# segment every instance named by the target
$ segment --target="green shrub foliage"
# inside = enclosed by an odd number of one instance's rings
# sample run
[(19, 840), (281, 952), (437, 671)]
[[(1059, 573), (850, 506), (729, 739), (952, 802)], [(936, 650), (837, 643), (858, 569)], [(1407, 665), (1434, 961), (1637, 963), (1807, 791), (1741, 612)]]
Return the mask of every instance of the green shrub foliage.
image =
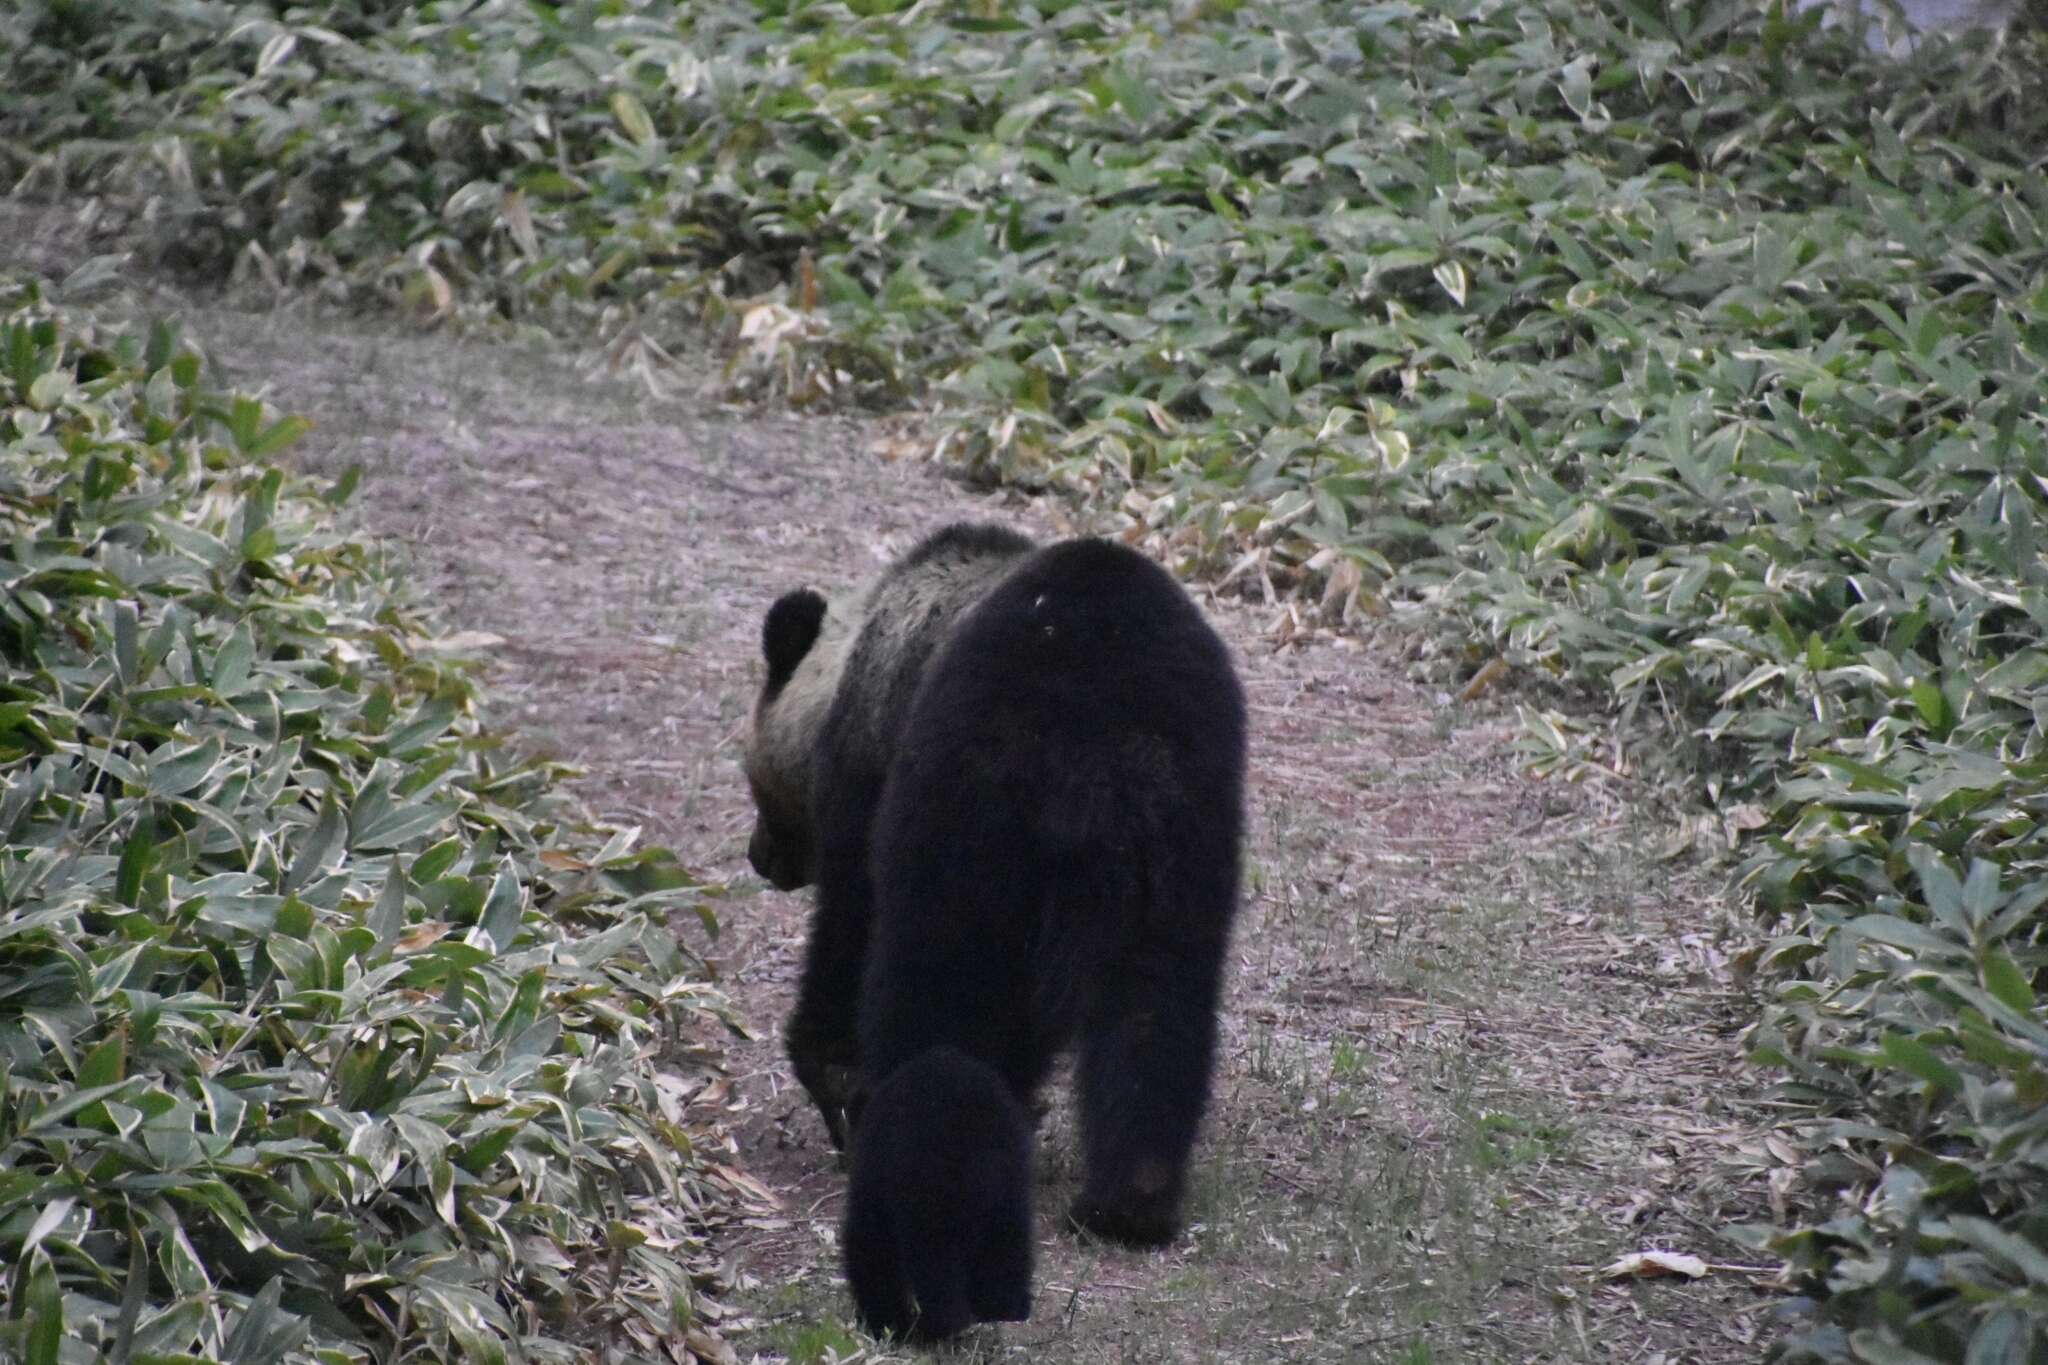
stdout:
[(56, 314), (18, 286), (0, 290), (0, 1356), (29, 1362), (218, 1359), (262, 1361), (658, 1357), (692, 1309), (691, 1271), (708, 1199), (681, 1105), (687, 1078), (656, 1072), (655, 1047), (719, 1006), (663, 918), (695, 885), (667, 854), (565, 843), (541, 794), (546, 770), (505, 760), (479, 731), (468, 678), (419, 644), (419, 627), (379, 559), (336, 528), (329, 504), (343, 494), (265, 465), (304, 425), (212, 388), (169, 326), (114, 336)]
[[(1777, 1067), (1817, 1186), (1806, 1221), (1776, 1236), (1812, 1303), (1786, 1350), (1809, 1359), (2020, 1361), (2048, 1352), (2042, 872), (2048, 853), (2042, 510), (2048, 487), (2048, 116), (2039, 36), (1925, 41), (1910, 62), (1885, 61), (1856, 33), (1752, 0), (1076, 3), (1065, 0), (756, 0), (268, 5), (173, 2), (128, 14), (29, 0), (1, 19), (0, 151), (29, 184), (87, 186), (139, 215), (168, 259), (435, 309), (599, 318), (623, 353), (648, 354), (705, 316), (736, 331), (735, 377), (801, 398), (922, 396), (948, 452), (987, 473), (1065, 482), (1131, 511), (1193, 557), (1308, 594), (1351, 581), (1391, 605), (1425, 604), (1487, 654), (1604, 694), (1750, 828), (1745, 879), (1774, 934), (1757, 1055)], [(1563, 770), (1586, 757), (1588, 729), (1532, 711), (1542, 762)]]

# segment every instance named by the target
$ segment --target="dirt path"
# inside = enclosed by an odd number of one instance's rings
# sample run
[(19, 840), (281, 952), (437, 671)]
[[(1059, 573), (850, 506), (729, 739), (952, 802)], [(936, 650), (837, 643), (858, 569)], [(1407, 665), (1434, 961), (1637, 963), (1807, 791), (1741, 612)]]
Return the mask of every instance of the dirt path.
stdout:
[[(1448, 707), (1379, 651), (1324, 642), (1274, 653), (1253, 609), (1211, 605), (1241, 659), (1254, 717), (1251, 869), (1215, 1104), (1199, 1158), (1190, 1231), (1177, 1249), (1148, 1257), (1082, 1245), (1054, 1225), (1077, 1177), (1063, 1111), (1042, 1129), (1038, 1290), (1033, 1320), (975, 1342), (987, 1358), (1071, 1361), (1743, 1361), (1760, 1356), (1769, 1301), (1714, 1228), (1750, 1213), (1715, 1164), (1744, 1149), (1735, 1033), (1746, 1015), (1722, 968), (1714, 878), (1653, 855), (1662, 833), (1630, 818), (1627, 792), (1530, 783), (1511, 762), (1512, 712)], [(192, 332), (235, 380), (318, 424), (294, 458), (331, 472), (362, 464), (364, 529), (407, 543), (450, 628), (502, 637), (488, 653), (499, 722), (586, 771), (581, 793), (606, 818), (641, 825), (708, 876), (733, 881), (718, 941), (701, 944), (758, 1038), (733, 1047), (729, 1121), (739, 1159), (780, 1204), (727, 1233), (734, 1282), (724, 1326), (743, 1358), (840, 1359), (859, 1349), (835, 1263), (839, 1177), (817, 1121), (788, 1080), (779, 1042), (809, 901), (765, 890), (744, 864), (750, 810), (735, 762), (763, 607), (783, 587), (853, 580), (945, 520), (991, 516), (1044, 536), (1063, 530), (1046, 508), (970, 495), (922, 466), (878, 459), (872, 426), (652, 399), (571, 357), (378, 330), (297, 311), (260, 317), (182, 304)], [(1597, 1280), (1587, 1271), (1644, 1247), (1687, 1251), (1724, 1266), (1698, 1282)]]

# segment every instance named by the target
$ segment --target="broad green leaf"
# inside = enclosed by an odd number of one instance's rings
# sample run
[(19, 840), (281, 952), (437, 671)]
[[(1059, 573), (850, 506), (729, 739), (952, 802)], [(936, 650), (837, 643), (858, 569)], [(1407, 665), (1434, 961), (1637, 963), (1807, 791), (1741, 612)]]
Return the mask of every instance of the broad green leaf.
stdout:
[(509, 859), (501, 863), (494, 877), (478, 926), (478, 932), (495, 953), (503, 953), (510, 950), (520, 931), (523, 911), (523, 893), (514, 867)]
[(64, 1307), (56, 1273), (47, 1255), (39, 1247), (27, 1257), (23, 1305), (26, 1321), (23, 1355), (24, 1365), (58, 1365), (64, 1332)]
[(1987, 952), (1981, 962), (1980, 967), (1985, 988), (2002, 1003), (2016, 1011), (2024, 1013), (2033, 1009), (2034, 996), (2027, 977), (2009, 955), (2002, 950), (1994, 948)]
[(257, 59), (254, 74), (259, 80), (287, 60), (297, 44), (298, 36), (289, 29), (279, 29), (267, 39)]
[(424, 850), (412, 864), (410, 871), (411, 880), (416, 884), (428, 884), (437, 881), (448, 873), (462, 857), (465, 848), (459, 837), (451, 837)]
[(1467, 278), (1462, 264), (1454, 259), (1437, 265), (1433, 273), (1436, 280), (1453, 302), (1462, 307), (1465, 302), (1467, 287)]
[(1970, 1337), (1963, 1365), (2028, 1365), (2036, 1333), (2026, 1315), (2017, 1309), (2003, 1309), (1987, 1314)]
[(527, 972), (521, 979), (510, 1002), (496, 1022), (495, 1030), (499, 1039), (509, 1039), (518, 1035), (532, 1024), (541, 1008), (545, 984), (543, 976), (539, 971)]
[(446, 699), (437, 699), (423, 705), (412, 719), (387, 736), (384, 741), (386, 752), (395, 757), (404, 757), (415, 753), (424, 745), (439, 737), (453, 724), (457, 713), (455, 703)]
[(1920, 880), (1922, 892), (1929, 910), (1933, 918), (1966, 941), (1973, 933), (1972, 919), (1967, 909), (1963, 885), (1945, 860), (1925, 845), (1916, 845), (1911, 852), (1912, 865)]
[(1962, 957), (1968, 954), (1968, 944), (1948, 937), (1926, 926), (1892, 915), (1864, 915), (1843, 926), (1851, 933), (1913, 953), (1937, 957)]
[(166, 1277), (175, 1292), (188, 1300), (207, 1293), (212, 1286), (203, 1260), (191, 1242), (184, 1226), (181, 1222), (173, 1225), (161, 1240), (158, 1259)]
[(214, 776), (225, 753), (223, 742), (216, 737), (185, 749), (173, 751), (167, 746), (151, 757), (146, 770), (147, 795), (159, 799), (181, 797), (193, 792)]
[(78, 1201), (70, 1196), (51, 1200), (42, 1206), (31, 1223), (19, 1248), (20, 1254), (26, 1256), (36, 1253), (45, 1239), (66, 1221)]
[(1991, 918), (2000, 900), (2000, 878), (1998, 866), (1987, 859), (1977, 858), (1971, 860), (1967, 876), (1960, 893), (1960, 901), (1964, 920), (1973, 932), (1978, 931)]
[(299, 1345), (309, 1333), (310, 1325), (307, 1319), (283, 1310), (280, 1305), (284, 1279), (274, 1275), (250, 1301), (231, 1332), (226, 1345), (226, 1359), (239, 1365), (279, 1360)]
[(303, 889), (330, 859), (344, 851), (346, 830), (344, 816), (334, 790), (330, 785), (323, 794), (317, 818), (312, 828), (301, 838), (289, 869), (279, 887), (280, 893), (289, 896)]
[(1894, 1033), (1885, 1036), (1880, 1048), (1888, 1065), (1907, 1072), (1946, 1092), (1958, 1091), (1962, 1085), (1961, 1074), (1937, 1055), (1933, 1049), (1904, 1034)]
[(350, 844), (358, 850), (373, 851), (399, 847), (426, 836), (446, 824), (452, 813), (447, 806), (427, 801), (415, 801), (390, 808), (375, 819), (354, 830)]
[(142, 882), (150, 867), (156, 850), (155, 823), (153, 818), (145, 814), (138, 821), (133, 831), (124, 843), (117, 868), (114, 891), (116, 902), (126, 906), (139, 906), (141, 899)]
[(376, 900), (365, 917), (365, 925), (374, 933), (379, 956), (385, 953), (396, 940), (405, 923), (405, 905), (409, 882), (398, 858), (395, 854), (387, 861), (383, 885)]
[(301, 438), (312, 426), (311, 422), (301, 417), (287, 416), (262, 429), (244, 446), (244, 453), (252, 458), (267, 459), (280, 453)]
[(249, 682), (254, 658), (254, 639), (248, 623), (239, 621), (215, 657), (209, 680), (213, 689), (224, 698), (240, 695)]
[(1872, 1330), (1851, 1333), (1849, 1340), (1855, 1354), (1853, 1359), (1873, 1365), (1941, 1365), (1937, 1359), (1898, 1344), (1888, 1336)]
[(621, 128), (633, 143), (645, 146), (656, 138), (654, 126), (643, 105), (630, 92), (618, 91), (611, 96), (611, 109)]
[(128, 1042), (125, 1032), (116, 1032), (91, 1050), (77, 1068), (76, 1081), (79, 1086), (86, 1089), (111, 1088), (125, 1078)]
[(135, 604), (130, 601), (118, 601), (109, 604), (112, 623), (116, 674), (124, 687), (133, 688), (140, 680), (141, 667), (138, 637), (139, 619)]
[(1958, 1215), (1948, 1220), (1949, 1230), (1967, 1243), (2003, 1261), (2023, 1276), (2031, 1287), (2048, 1287), (2048, 1254), (2026, 1237), (2005, 1229), (1987, 1219), (1970, 1215)]
[(430, 1198), (432, 1206), (442, 1221), (452, 1227), (456, 1225), (456, 1209), (454, 1201), (455, 1167), (446, 1155), (437, 1155), (429, 1161), (427, 1173)]
[(74, 387), (72, 375), (61, 371), (51, 371), (38, 377), (29, 385), (26, 397), (29, 406), (37, 411), (48, 412), (59, 408), (70, 395)]

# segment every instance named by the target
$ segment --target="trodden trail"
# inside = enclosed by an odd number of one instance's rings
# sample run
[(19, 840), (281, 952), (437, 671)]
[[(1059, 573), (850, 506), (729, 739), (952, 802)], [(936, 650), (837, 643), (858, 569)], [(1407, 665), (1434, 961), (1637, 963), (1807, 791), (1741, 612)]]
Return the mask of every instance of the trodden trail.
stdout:
[[(1032, 1321), (970, 1339), (987, 1358), (1090, 1361), (1744, 1361), (1760, 1357), (1772, 1302), (1764, 1271), (1718, 1230), (1753, 1215), (1767, 1165), (1736, 1037), (1753, 1008), (1730, 982), (1721, 881), (1640, 814), (1627, 780), (1589, 787), (1527, 779), (1513, 760), (1513, 706), (1490, 698), (1465, 707), (1411, 679), (1392, 645), (1318, 639), (1276, 650), (1261, 605), (1203, 595), (1237, 657), (1253, 708), (1248, 863), (1216, 1092), (1198, 1156), (1188, 1232), (1171, 1251), (1146, 1256), (1084, 1244), (1057, 1226), (1077, 1175), (1063, 1096), (1039, 1134), (1038, 1279)], [(732, 881), (715, 941), (689, 916), (679, 929), (710, 960), (753, 1037), (725, 1041), (730, 1083), (707, 1091), (753, 1209), (718, 1234), (732, 1274), (721, 1325), (742, 1358), (826, 1359), (856, 1349), (835, 1248), (842, 1179), (815, 1115), (788, 1077), (778, 1033), (795, 981), (809, 898), (766, 890), (744, 861), (751, 811), (735, 757), (754, 687), (761, 612), (787, 586), (841, 587), (948, 520), (991, 517), (1042, 537), (1074, 532), (1055, 504), (970, 493), (922, 461), (886, 459), (896, 427), (720, 406), (707, 383), (659, 400), (576, 354), (419, 335), (303, 311), (246, 314), (183, 300), (190, 333), (236, 383), (317, 424), (291, 458), (329, 474), (361, 465), (360, 526), (404, 546), (446, 625), (483, 654), (498, 726), (584, 771), (575, 788), (595, 812), (670, 845), (707, 877)], [(1690, 1253), (1711, 1267), (1702, 1279), (1597, 1275), (1602, 1266), (1644, 1250)]]

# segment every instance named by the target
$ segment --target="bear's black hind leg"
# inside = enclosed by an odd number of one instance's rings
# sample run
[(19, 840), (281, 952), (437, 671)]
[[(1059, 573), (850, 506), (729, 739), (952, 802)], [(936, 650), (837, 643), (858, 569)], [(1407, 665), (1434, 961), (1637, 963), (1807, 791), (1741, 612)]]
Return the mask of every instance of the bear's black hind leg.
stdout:
[[(1188, 1163), (1209, 1094), (1216, 1035), (1216, 1010), (1224, 952), (1235, 873), (1232, 866), (1186, 881), (1182, 901), (1188, 919), (1178, 942), (1147, 944), (1105, 972), (1082, 1033), (1077, 1083), (1086, 1175), (1083, 1190), (1069, 1210), (1070, 1220), (1084, 1231), (1130, 1246), (1159, 1246), (1178, 1235)], [(1221, 898), (1222, 908), (1199, 904)]]
[(1130, 995), (1152, 997), (1093, 1028), (1084, 1040), (1078, 1079), (1086, 1174), (1083, 1190), (1069, 1210), (1070, 1220), (1088, 1232), (1130, 1246), (1157, 1246), (1171, 1242), (1178, 1232), (1186, 1169), (1206, 1099), (1214, 1036), (1213, 1013), (1179, 1007), (1172, 998), (1184, 990), (1133, 990)]
[(918, 1316), (900, 1249), (892, 1210), (888, 1206), (885, 1190), (880, 1198), (860, 1189), (850, 1191), (842, 1237), (848, 1281), (854, 1296), (862, 1328), (874, 1336), (908, 1336)]
[(1029, 1205), (1020, 1202), (993, 1215), (993, 1224), (987, 1231), (969, 1267), (967, 1295), (975, 1317), (982, 1321), (1027, 1321), (1031, 1310), (1032, 1234)]
[(1029, 1314), (1031, 1273), (1031, 1138), (1027, 1118), (998, 1072), (956, 1049), (940, 1045), (924, 1052), (883, 1079), (855, 1130), (842, 1244), (847, 1272), (862, 1323), (870, 1332), (936, 1342), (955, 1336), (981, 1321), (1023, 1319)]

